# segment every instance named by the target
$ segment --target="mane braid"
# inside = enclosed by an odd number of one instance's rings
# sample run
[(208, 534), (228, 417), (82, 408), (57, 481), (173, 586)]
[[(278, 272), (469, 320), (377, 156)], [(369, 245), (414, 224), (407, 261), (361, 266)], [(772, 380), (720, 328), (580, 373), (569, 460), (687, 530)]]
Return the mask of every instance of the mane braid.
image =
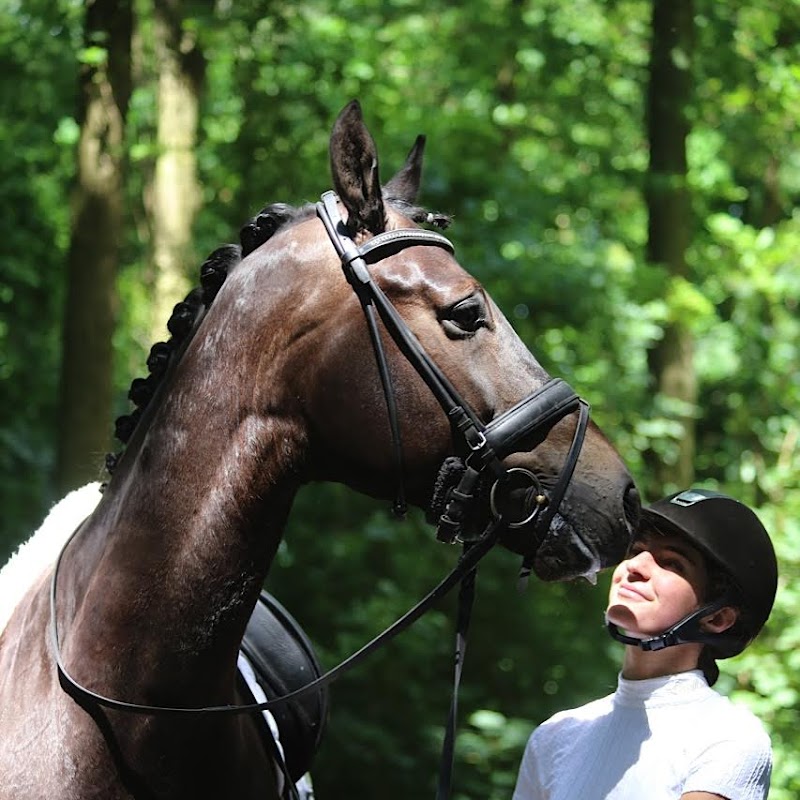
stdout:
[(254, 217), (240, 229), (240, 237), (243, 259), (272, 236), (275, 232), (289, 223), (296, 220), (304, 212), (304, 208), (299, 208), (282, 203), (275, 203), (266, 206)]
[[(230, 269), (242, 260), (240, 244), (226, 244), (213, 251), (202, 264), (200, 270), (201, 286), (192, 290), (183, 301), (176, 304), (166, 326), (171, 335), (168, 341), (157, 342), (152, 346), (147, 359), (147, 366), (150, 374), (145, 378), (135, 378), (132, 382), (127, 396), (134, 405), (134, 410), (129, 414), (121, 416), (115, 421), (115, 437), (124, 445), (129, 441), (141, 418), (144, 410), (149, 404), (161, 384), (170, 364), (177, 353), (190, 336), (200, 313), (212, 304)], [(123, 452), (106, 454), (105, 465), (107, 471), (111, 476)]]

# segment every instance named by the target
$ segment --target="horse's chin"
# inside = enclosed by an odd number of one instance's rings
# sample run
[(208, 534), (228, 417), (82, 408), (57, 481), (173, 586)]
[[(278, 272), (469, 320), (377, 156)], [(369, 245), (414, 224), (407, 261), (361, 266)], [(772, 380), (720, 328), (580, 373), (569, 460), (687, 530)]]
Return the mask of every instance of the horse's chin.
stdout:
[(543, 581), (567, 581), (582, 577), (594, 583), (602, 565), (600, 557), (593, 548), (587, 545), (581, 537), (564, 518), (557, 514), (544, 540), (538, 549), (533, 564), (534, 573)]
[[(595, 584), (597, 574), (603, 566), (601, 559), (593, 547), (589, 546), (566, 519), (559, 514), (556, 514), (544, 539), (537, 549), (532, 565), (534, 574), (540, 579), (547, 582), (572, 580), (583, 577)], [(529, 546), (531, 533), (523, 528), (517, 531), (507, 531), (502, 538), (503, 545), (514, 552), (524, 554)]]

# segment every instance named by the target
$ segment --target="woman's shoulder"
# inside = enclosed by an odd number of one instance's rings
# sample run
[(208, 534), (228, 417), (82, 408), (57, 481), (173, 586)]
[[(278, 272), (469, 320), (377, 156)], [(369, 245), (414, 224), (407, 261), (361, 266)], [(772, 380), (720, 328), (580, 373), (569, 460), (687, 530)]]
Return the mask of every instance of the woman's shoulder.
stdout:
[(720, 694), (713, 701), (714, 707), (694, 724), (687, 727), (685, 741), (690, 767), (683, 791), (711, 791), (723, 797), (766, 798), (772, 767), (772, 751), (770, 738), (763, 724), (750, 709)]
[(746, 751), (768, 753), (771, 749), (770, 737), (764, 725), (754, 712), (740, 702), (736, 702), (714, 690), (710, 690), (708, 701), (696, 708), (698, 723), (689, 727), (689, 739), (693, 738), (691, 732), (694, 732), (696, 740), (706, 743), (713, 741), (726, 742)]
[(716, 703), (721, 724), (734, 726), (750, 733), (753, 737), (769, 740), (768, 734), (762, 722), (751, 709), (740, 702), (733, 701), (730, 697), (714, 692), (717, 696)]

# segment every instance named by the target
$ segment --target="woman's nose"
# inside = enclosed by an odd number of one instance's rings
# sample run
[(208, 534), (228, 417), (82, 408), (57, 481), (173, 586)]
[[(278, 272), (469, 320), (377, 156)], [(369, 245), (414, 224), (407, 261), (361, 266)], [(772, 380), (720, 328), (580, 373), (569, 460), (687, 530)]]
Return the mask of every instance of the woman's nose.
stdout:
[(649, 576), (652, 567), (655, 562), (651, 553), (646, 550), (642, 550), (629, 558), (624, 562), (628, 575), (641, 578), (645, 578)]

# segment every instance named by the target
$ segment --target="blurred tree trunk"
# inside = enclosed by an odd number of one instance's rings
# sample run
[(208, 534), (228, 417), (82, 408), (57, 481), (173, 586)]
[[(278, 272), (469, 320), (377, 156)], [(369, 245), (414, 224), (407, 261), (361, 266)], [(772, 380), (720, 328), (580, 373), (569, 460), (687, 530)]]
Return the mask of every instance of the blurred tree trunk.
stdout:
[(195, 148), (198, 123), (199, 94), (204, 76), (205, 64), (194, 35), (184, 29), (181, 11), (181, 0), (154, 0), (155, 39), (158, 79), (158, 151), (152, 195), (152, 217), (154, 280), (154, 300), (150, 320), (153, 340), (163, 338), (166, 323), (174, 305), (185, 297), (191, 286), (187, 273), (187, 265), (195, 266), (195, 255), (192, 251), (192, 230), (193, 220), (200, 203), (200, 191), (197, 183)]
[(765, 172), (763, 183), (763, 199), (757, 225), (762, 228), (777, 225), (784, 216), (784, 203), (781, 194), (781, 188), (779, 176), (780, 164), (777, 158), (773, 154), (769, 159)]
[[(686, 142), (690, 127), (688, 112), (692, 96), (693, 0), (655, 0), (653, 5), (650, 74), (647, 105), (650, 154), (647, 193), (649, 220), (647, 256), (650, 263), (664, 266), (666, 291), (675, 279), (687, 278), (686, 251), (691, 238), (691, 201), (687, 185)], [(667, 463), (653, 452), (646, 456), (652, 479), (658, 487), (690, 485), (694, 476), (695, 434), (695, 411), (698, 395), (694, 358), (694, 341), (686, 320), (670, 314), (662, 338), (647, 355), (652, 381), (659, 398), (661, 411), (667, 417), (679, 423), (682, 429), (675, 463)]]
[(112, 336), (114, 331), (116, 304), (116, 279), (122, 232), (124, 141), (125, 121), (131, 89), (131, 49), (132, 13), (130, 0), (87, 0), (85, 20), (85, 57), (80, 76), (78, 120), (81, 127), (77, 158), (77, 183), (73, 200), (72, 234), (67, 260), (68, 286), (64, 315), (62, 363), (60, 383), (60, 418), (55, 483), (61, 493), (99, 475), (104, 455), (109, 446), (112, 410)]

